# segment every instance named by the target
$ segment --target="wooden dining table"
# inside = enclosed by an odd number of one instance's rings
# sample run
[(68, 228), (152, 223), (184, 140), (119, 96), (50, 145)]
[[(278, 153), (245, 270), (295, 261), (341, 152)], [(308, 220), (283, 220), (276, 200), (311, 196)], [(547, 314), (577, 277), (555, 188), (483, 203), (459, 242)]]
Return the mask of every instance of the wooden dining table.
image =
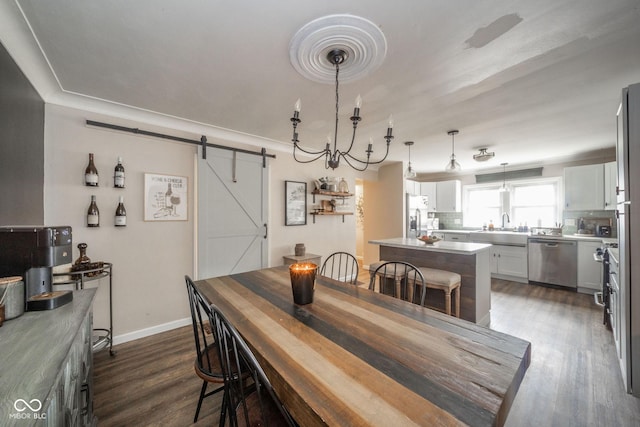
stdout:
[(206, 300), (220, 309), (248, 343), (272, 383), (276, 393), (300, 426), (444, 426), (461, 425), (484, 426), (503, 425), (530, 362), (531, 347), (529, 342), (445, 314), (360, 287), (320, 276), (316, 278), (313, 303), (305, 305), (294, 305), (288, 267), (276, 267), (195, 281), (196, 287)]

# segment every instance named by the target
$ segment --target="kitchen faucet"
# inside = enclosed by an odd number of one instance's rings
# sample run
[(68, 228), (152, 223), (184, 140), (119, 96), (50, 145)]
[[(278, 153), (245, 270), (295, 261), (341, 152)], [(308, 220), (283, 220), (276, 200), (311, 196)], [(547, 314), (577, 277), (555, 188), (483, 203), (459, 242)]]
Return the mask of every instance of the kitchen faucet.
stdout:
[[(502, 224), (501, 228), (504, 230), (506, 228), (506, 224), (508, 224), (510, 222), (510, 218), (507, 212), (504, 212), (502, 215)], [(506, 217), (506, 222), (505, 224), (505, 215)]]

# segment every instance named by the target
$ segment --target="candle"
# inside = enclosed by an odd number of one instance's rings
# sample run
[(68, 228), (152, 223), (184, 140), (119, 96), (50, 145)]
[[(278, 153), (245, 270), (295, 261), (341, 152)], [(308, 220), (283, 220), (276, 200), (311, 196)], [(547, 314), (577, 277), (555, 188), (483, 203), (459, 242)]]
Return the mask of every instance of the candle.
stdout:
[(315, 279), (318, 266), (312, 263), (297, 263), (291, 265), (289, 267), (294, 303), (301, 305), (308, 304), (313, 302), (313, 296), (315, 285)]

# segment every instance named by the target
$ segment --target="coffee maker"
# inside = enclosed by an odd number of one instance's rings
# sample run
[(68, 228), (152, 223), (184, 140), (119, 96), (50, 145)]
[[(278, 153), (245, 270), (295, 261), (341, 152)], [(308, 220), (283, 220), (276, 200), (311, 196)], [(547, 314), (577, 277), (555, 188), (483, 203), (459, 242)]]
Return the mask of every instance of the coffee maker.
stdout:
[(9, 226), (0, 228), (0, 277), (13, 276), (23, 276), (25, 285), (25, 311), (31, 311), (48, 310), (57, 308), (73, 300), (73, 295), (71, 291), (53, 291), (52, 287), (54, 266), (70, 263), (72, 255), (72, 238), (71, 227), (67, 226), (50, 227), (46, 226)]

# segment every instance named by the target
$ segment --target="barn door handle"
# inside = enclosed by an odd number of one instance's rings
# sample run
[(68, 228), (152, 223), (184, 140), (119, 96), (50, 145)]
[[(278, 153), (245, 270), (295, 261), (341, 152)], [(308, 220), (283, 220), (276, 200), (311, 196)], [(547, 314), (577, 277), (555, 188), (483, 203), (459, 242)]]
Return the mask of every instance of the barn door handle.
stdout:
[(262, 238), (267, 239), (268, 233), (268, 224), (266, 223), (264, 223), (265, 231), (264, 237)]

